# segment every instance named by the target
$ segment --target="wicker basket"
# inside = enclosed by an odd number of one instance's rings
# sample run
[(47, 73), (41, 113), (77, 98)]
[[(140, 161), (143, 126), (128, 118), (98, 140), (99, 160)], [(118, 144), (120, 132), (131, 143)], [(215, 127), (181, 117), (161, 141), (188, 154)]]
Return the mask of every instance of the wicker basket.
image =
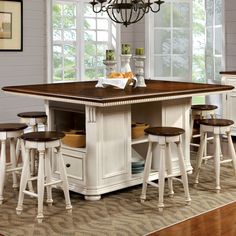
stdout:
[(63, 132), (65, 133), (65, 137), (62, 139), (62, 143), (65, 145), (75, 148), (81, 148), (86, 146), (86, 135), (84, 131), (76, 131), (73, 130), (68, 132)]
[(144, 136), (145, 132), (143, 131), (150, 126), (146, 123), (133, 123), (132, 126), (132, 139), (136, 139), (141, 137)]

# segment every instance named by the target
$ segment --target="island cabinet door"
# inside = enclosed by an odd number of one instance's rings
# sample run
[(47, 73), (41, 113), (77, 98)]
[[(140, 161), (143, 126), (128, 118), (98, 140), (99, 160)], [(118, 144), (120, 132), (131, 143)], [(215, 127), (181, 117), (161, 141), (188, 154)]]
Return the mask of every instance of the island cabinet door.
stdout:
[[(73, 150), (72, 148), (63, 145), (62, 148), (62, 154), (66, 171), (68, 179), (69, 185), (69, 189), (75, 192), (79, 192), (83, 193), (85, 182), (85, 163), (86, 153), (84, 149), (83, 148), (79, 149), (79, 148)], [(59, 174), (59, 170), (58, 159), (55, 154), (54, 156), (53, 154), (54, 161), (53, 162), (53, 173), (56, 178)]]
[(235, 87), (231, 92), (226, 93), (222, 95), (223, 100), (222, 102), (223, 112), (223, 116), (224, 118), (233, 120), (235, 122), (232, 128), (232, 135), (236, 136), (236, 108), (235, 110), (236, 104), (236, 75), (232, 76), (228, 75), (229, 76), (225, 75), (226, 76), (223, 76), (221, 81), (223, 85), (224, 84), (231, 85)]
[(101, 191), (99, 192), (107, 192), (113, 190), (119, 189), (122, 181), (125, 185), (125, 181), (130, 179), (131, 173), (130, 162), (131, 164), (131, 124), (130, 105), (124, 106), (108, 107), (102, 108), (90, 107), (86, 107), (86, 145), (87, 149), (86, 160), (86, 170), (87, 176), (86, 181), (87, 189), (94, 188)]

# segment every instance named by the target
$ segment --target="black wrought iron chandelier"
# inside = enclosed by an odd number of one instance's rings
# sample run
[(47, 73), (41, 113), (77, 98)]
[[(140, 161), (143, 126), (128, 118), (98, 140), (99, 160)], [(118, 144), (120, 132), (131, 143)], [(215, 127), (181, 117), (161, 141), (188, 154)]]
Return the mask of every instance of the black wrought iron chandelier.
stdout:
[(135, 23), (141, 20), (144, 16), (144, 15), (150, 11), (156, 13), (160, 10), (160, 6), (165, 2), (161, 0), (154, 1), (152, 0), (93, 0), (93, 1), (89, 3), (91, 4), (94, 12), (97, 13), (103, 12), (107, 12), (107, 13), (111, 20), (117, 23), (125, 25), (126, 27), (131, 24)]

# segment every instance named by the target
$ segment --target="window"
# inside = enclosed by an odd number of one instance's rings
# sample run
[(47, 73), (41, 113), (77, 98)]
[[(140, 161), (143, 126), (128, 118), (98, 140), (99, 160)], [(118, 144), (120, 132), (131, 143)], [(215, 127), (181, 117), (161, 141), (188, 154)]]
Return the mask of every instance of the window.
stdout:
[(151, 78), (158, 79), (184, 80), (189, 78), (191, 74), (191, 23), (190, 19), (191, 9), (191, 0), (166, 0), (162, 6), (160, 11), (156, 14), (150, 14), (150, 29), (154, 29), (149, 31), (150, 39), (150, 72)]
[(106, 13), (95, 14), (90, 6), (89, 1), (82, 0), (65, 1), (57, 0), (53, 0), (52, 5), (52, 65), (53, 69), (52, 74), (53, 82), (59, 82), (81, 80), (87, 80), (95, 78), (95, 77), (104, 76), (105, 68), (103, 61), (105, 58), (105, 53), (106, 49), (111, 49), (116, 48), (118, 37), (118, 27), (112, 22), (108, 18)]
[(222, 43), (223, 39), (222, 32), (222, 4), (222, 0), (205, 0), (206, 18), (206, 52), (205, 56), (206, 66), (206, 78), (210, 81), (215, 80), (215, 82), (219, 82), (221, 77), (220, 76), (219, 72), (221, 69), (223, 61), (222, 52)]
[(149, 69), (150, 77), (155, 79), (176, 80), (188, 80), (196, 82), (219, 82), (220, 78), (219, 71), (221, 70), (223, 57), (222, 56), (222, 6), (223, 0), (166, 0), (161, 9), (157, 14), (149, 14), (149, 24), (148, 33), (150, 37), (149, 42)]

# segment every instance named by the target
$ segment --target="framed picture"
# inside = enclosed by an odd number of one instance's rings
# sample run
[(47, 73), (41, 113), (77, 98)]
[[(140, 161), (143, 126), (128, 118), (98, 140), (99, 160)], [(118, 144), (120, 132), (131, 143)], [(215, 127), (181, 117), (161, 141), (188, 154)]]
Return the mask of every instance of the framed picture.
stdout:
[(22, 0), (0, 0), (0, 51), (22, 51), (23, 49), (23, 9)]

